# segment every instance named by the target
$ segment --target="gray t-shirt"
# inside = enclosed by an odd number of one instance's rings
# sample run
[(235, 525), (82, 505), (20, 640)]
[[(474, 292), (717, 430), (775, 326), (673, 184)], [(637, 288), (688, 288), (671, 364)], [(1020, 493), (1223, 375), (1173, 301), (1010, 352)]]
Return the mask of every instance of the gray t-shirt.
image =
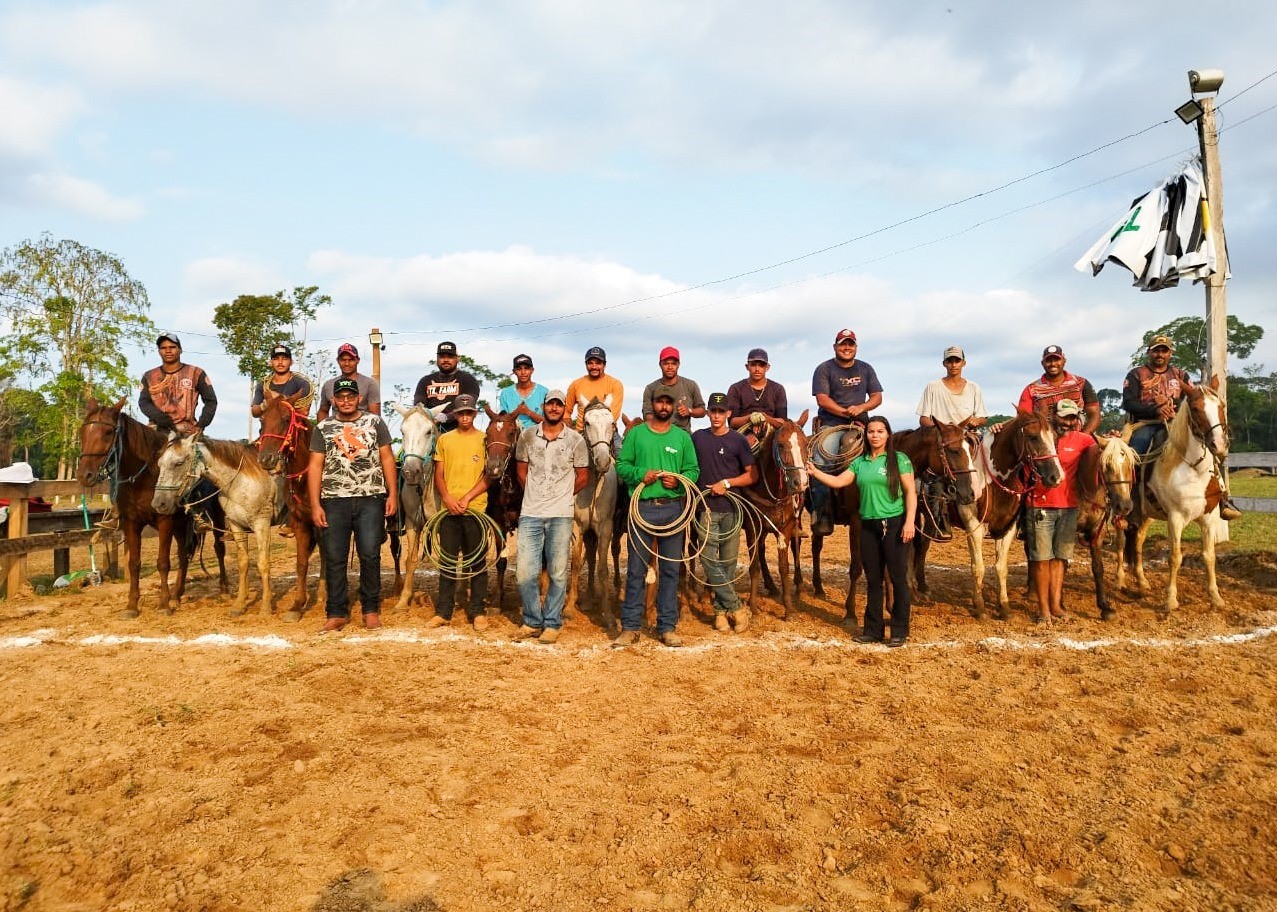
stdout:
[[(357, 383), (359, 390), (359, 410), (367, 411), (370, 403), (380, 405), (381, 397), (379, 384), (376, 380), (358, 373), (351, 376)], [(320, 410), (327, 408), (331, 415), (333, 386), (339, 377), (335, 377), (326, 381), (321, 388)]]
[(573, 517), (576, 469), (588, 466), (588, 451), (583, 435), (569, 427), (564, 427), (553, 441), (545, 438), (541, 424), (522, 432), (516, 445), (515, 460), (528, 464), (527, 480), (520, 515), (537, 518)]
[(311, 432), (310, 449), (312, 453), (322, 452), (324, 456), (321, 495), (323, 499), (349, 497), (386, 495), (387, 489), (380, 459), (380, 447), (390, 445), (391, 439), (386, 423), (379, 416), (362, 412), (357, 418), (345, 422), (333, 416), (318, 423)]
[(653, 396), (658, 389), (673, 394), (676, 406), (672, 419), (673, 424), (690, 433), (691, 416), (683, 417), (678, 414), (677, 406), (681, 401), (690, 410), (706, 407), (699, 386), (696, 382), (679, 375), (673, 384), (665, 385), (662, 377), (645, 386), (642, 409), (644, 419), (653, 415)]

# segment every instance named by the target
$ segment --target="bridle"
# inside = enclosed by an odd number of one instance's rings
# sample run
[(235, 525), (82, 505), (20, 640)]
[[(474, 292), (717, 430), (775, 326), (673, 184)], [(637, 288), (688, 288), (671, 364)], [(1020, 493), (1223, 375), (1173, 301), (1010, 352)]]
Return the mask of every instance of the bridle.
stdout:
[[(291, 405), (290, 401), (284, 400), (283, 404), (289, 411), (289, 423), (282, 434), (277, 434), (262, 432), (254, 444), (260, 454), (264, 440), (279, 440), (280, 444), (275, 452), (279, 460), (279, 466), (285, 469), (290, 458), (296, 451), (298, 439), (302, 431), (309, 428), (309, 420)], [(295, 474), (285, 474), (291, 481), (306, 475), (308, 469), (308, 464)], [(272, 474), (276, 474), (281, 470), (277, 468)]]
[(1018, 469), (1024, 469), (1030, 478), (1023, 482), (1016, 482), (1019, 489), (1013, 489), (1003, 482), (1000, 474), (991, 463), (988, 451), (982, 445), (981, 454), (985, 467), (994, 485), (1007, 494), (1016, 497), (1023, 497), (1034, 485), (1035, 481), (1041, 478), (1037, 463), (1058, 458), (1055, 453), (1034, 454), (1031, 442), (1032, 438), (1024, 425), (1016, 430), (1017, 447), (1017, 461), (1007, 472), (1007, 477), (1015, 481), (1015, 475)]
[(118, 414), (116, 420), (110, 422), (95, 418), (86, 419), (82, 424), (109, 427), (113, 436), (111, 445), (103, 452), (80, 453), (81, 458), (88, 457), (92, 458), (105, 457), (102, 464), (85, 479), (88, 484), (93, 485), (106, 478), (110, 478), (110, 500), (116, 501), (119, 487), (133, 483), (141, 476), (148, 466), (148, 461), (143, 459), (137, 471), (127, 478), (121, 479), (119, 475), (123, 457), (125, 435), (120, 432)]

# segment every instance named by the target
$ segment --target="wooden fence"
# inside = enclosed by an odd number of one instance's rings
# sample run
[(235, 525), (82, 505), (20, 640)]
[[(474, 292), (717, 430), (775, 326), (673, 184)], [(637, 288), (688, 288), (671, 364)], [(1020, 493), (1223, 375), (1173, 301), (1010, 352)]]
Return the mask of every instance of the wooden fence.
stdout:
[[(86, 490), (78, 480), (36, 481), (28, 484), (14, 483), (0, 483), (0, 499), (8, 499), (7, 538), (0, 540), (0, 565), (7, 595), (22, 593), (27, 580), (27, 555), (34, 552), (54, 550), (54, 576), (65, 574), (69, 569), (69, 549), (73, 546), (88, 543), (98, 530), (83, 529), (83, 514), (78, 511), (61, 511), (32, 514), (29, 509), (29, 501), (34, 498), (50, 499), (86, 493), (93, 496), (105, 493), (104, 485)], [(115, 572), (118, 560), (115, 539), (112, 535), (107, 548), (107, 561), (111, 571)], [(102, 515), (100, 509), (90, 512), (90, 524)]]

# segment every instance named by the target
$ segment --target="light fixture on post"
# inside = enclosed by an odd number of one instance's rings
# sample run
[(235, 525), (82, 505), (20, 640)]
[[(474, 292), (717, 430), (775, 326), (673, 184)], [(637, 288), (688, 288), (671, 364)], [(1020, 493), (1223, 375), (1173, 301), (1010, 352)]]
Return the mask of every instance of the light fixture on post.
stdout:
[(1191, 99), (1175, 109), (1175, 113), (1184, 124), (1191, 124), (1198, 120), (1203, 114), (1203, 109), (1200, 103), (1195, 99)]

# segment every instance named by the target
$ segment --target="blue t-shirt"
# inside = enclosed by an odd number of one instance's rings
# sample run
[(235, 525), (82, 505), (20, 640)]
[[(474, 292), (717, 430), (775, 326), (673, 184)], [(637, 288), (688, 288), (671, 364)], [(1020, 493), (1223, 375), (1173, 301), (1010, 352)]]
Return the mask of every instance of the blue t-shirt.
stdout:
[[(541, 384), (534, 384), (533, 388), (526, 398), (520, 395), (516, 385), (507, 386), (500, 391), (498, 399), (499, 410), (504, 413), (513, 413), (517, 408), (521, 401), (525, 403), (529, 410), (541, 414), (545, 398), (549, 390)], [(534, 427), (537, 423), (525, 415), (520, 414), (517, 419), (522, 428)]]
[[(732, 431), (722, 435), (715, 435), (711, 429), (705, 427), (692, 434), (700, 472), (697, 485), (704, 490), (721, 480), (741, 475), (746, 468), (756, 463), (749, 444), (743, 435)], [(705, 498), (708, 508), (713, 512), (728, 512), (735, 509), (727, 497), (706, 493)]]
[[(865, 454), (854, 459), (848, 469), (855, 474), (855, 482), (860, 492), (860, 514), (863, 519), (886, 519), (902, 515), (905, 509), (903, 480), (895, 498), (891, 498), (886, 456), (884, 455), (871, 459)], [(898, 451), (896, 455), (898, 469), (901, 476), (913, 473), (913, 467), (907, 455)]]
[[(882, 387), (872, 366), (858, 359), (848, 368), (841, 367), (835, 359), (830, 359), (818, 365), (813, 375), (812, 386), (812, 395), (826, 394), (836, 403), (845, 408), (864, 404), (870, 395), (882, 392)], [(824, 426), (848, 424), (851, 420), (843, 416), (833, 414), (820, 407), (818, 414)]]

